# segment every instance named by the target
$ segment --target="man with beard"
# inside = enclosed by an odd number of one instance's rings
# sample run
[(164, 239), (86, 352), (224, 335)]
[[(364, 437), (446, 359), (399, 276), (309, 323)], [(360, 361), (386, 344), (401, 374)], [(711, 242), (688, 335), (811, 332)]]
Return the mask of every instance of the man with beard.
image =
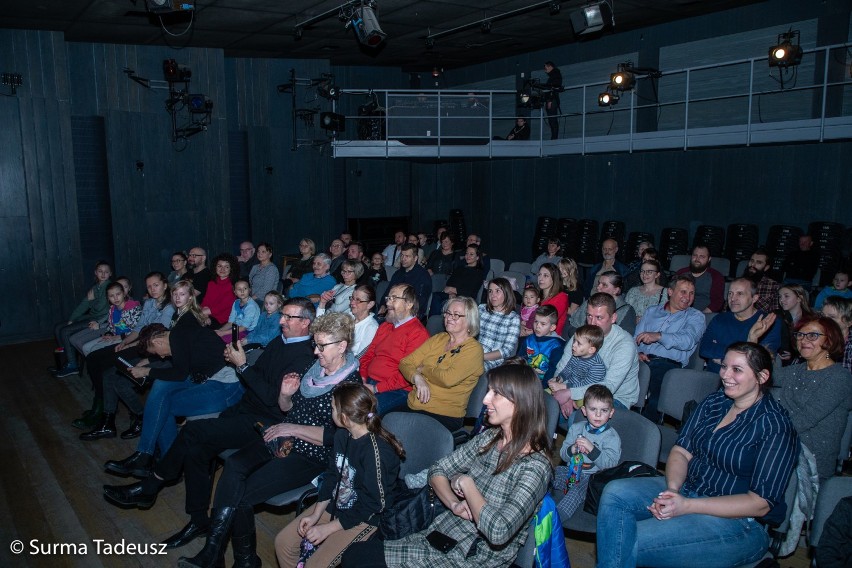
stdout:
[(385, 260), (385, 265), (389, 267), (393, 266), (398, 268), (400, 264), (401, 247), (406, 241), (406, 234), (402, 231), (397, 231), (394, 235), (394, 242), (386, 247), (382, 253)]
[(207, 286), (211, 279), (212, 274), (206, 266), (206, 251), (200, 247), (194, 247), (189, 251), (187, 263), (187, 268), (191, 271), (187, 278), (192, 281), (196, 296), (197, 303), (200, 304), (206, 294)]
[(405, 284), (392, 287), (386, 297), (386, 320), (379, 327), (372, 341), (360, 360), (360, 374), (367, 385), (376, 395), (378, 402), (378, 411), (380, 416), (400, 407), (405, 407), (408, 394), (412, 389), (412, 385), (406, 380), (399, 370), (400, 361), (424, 343), (429, 336), (427, 330), (417, 318), (418, 302), (414, 287)]
[(619, 249), (618, 241), (608, 238), (603, 241), (601, 245), (601, 249), (603, 261), (593, 266), (588, 272), (584, 285), (587, 295), (594, 294), (597, 288), (599, 276), (605, 272), (610, 271), (615, 271), (623, 277), (627, 275), (627, 267), (615, 258)]
[[(370, 278), (368, 273), (369, 267), (364, 261), (364, 246), (361, 242), (353, 241), (348, 246), (346, 250), (346, 258), (354, 262), (360, 262), (364, 268), (364, 272), (357, 282), (358, 285), (369, 283)], [(342, 270), (343, 267), (342, 262), (332, 274), (332, 275), (337, 283), (343, 283)]]
[[(432, 282), (429, 273), (417, 263), (417, 246), (410, 243), (401, 244), (400, 267), (392, 276), (387, 289), (391, 290), (396, 286), (403, 284), (409, 284), (414, 288), (418, 303), (419, 309), (416, 315), (423, 316), (428, 305), (428, 301), (432, 291)], [(384, 316), (388, 308), (385, 300), (390, 296), (388, 291), (380, 300), (379, 316)]]
[(731, 283), (728, 294), (728, 304), (730, 311), (719, 314), (712, 319), (702, 338), (699, 350), (699, 355), (707, 361), (706, 370), (717, 374), (721, 367), (721, 361), (729, 345), (741, 341), (747, 341), (763, 345), (774, 355), (779, 348), (781, 336), (781, 326), (774, 313), (766, 314), (755, 307), (758, 298), (756, 286), (753, 281), (747, 278), (738, 278)]
[(779, 308), (778, 293), (780, 284), (767, 275), (770, 269), (770, 257), (767, 251), (763, 249), (757, 249), (750, 257), (747, 267), (742, 275), (743, 277), (748, 278), (754, 282), (757, 288), (758, 299), (755, 304), (756, 308), (766, 313), (773, 312)]
[(676, 274), (691, 273), (695, 281), (695, 293), (694, 308), (705, 313), (719, 313), (724, 306), (724, 277), (721, 273), (710, 266), (712, 260), (708, 246), (698, 244), (693, 247), (690, 266), (679, 270)]

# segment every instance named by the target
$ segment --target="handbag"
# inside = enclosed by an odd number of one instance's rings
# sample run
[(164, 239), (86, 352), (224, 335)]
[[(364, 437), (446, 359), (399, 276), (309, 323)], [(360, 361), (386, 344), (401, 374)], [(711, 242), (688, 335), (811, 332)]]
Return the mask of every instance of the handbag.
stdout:
[(432, 487), (428, 484), (422, 488), (414, 489), (408, 489), (399, 481), (398, 483), (393, 506), (386, 508), (381, 517), (379, 525), (380, 536), (385, 540), (396, 540), (425, 529), (430, 525), (437, 516), (447, 509), (436, 496)]
[(654, 468), (648, 465), (638, 461), (626, 461), (616, 466), (599, 471), (591, 475), (589, 479), (589, 483), (585, 499), (583, 510), (593, 515), (597, 514), (599, 503), (606, 484), (613, 480), (640, 477), (654, 477), (663, 475)]

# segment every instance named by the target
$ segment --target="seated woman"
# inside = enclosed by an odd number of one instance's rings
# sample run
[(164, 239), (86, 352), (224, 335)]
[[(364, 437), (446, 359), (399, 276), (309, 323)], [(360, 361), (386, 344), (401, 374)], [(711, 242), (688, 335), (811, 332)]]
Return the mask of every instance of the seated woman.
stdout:
[(668, 459), (665, 477), (622, 479), (607, 483), (597, 515), (597, 566), (601, 568), (620, 568), (638, 566), (673, 567), (695, 566), (699, 558), (701, 566), (726, 568), (757, 562), (767, 551), (770, 539), (764, 524), (777, 525), (785, 519), (784, 495), (798, 454), (797, 436), (787, 412), (770, 395), (772, 357), (764, 347), (753, 343), (737, 342), (728, 347), (720, 372), (723, 388), (705, 399), (686, 421)]
[(292, 264), (288, 273), (282, 280), (283, 284), (283, 293), (286, 295), (290, 287), (301, 279), (303, 275), (313, 270), (313, 258), (316, 253), (316, 246), (313, 240), (308, 238), (303, 238), (299, 243), (299, 248), (300, 258), (296, 262)]
[[(556, 309), (558, 318), (555, 332), (561, 336), (567, 319), (571, 301), (568, 294), (564, 291), (562, 283), (561, 275), (558, 268), (553, 263), (544, 263), (538, 272), (537, 277), (537, 284), (542, 296), (541, 306), (550, 305)], [(532, 330), (527, 330), (521, 329), (521, 337), (525, 337), (532, 334)]]
[(568, 316), (571, 316), (579, 307), (583, 300), (583, 296), (582, 291), (579, 286), (578, 266), (573, 259), (564, 256), (557, 265), (560, 273), (564, 292), (569, 296), (569, 303), (567, 311)]
[(540, 255), (532, 262), (530, 272), (532, 275), (537, 276), (538, 272), (543, 264), (550, 263), (558, 266), (563, 257), (562, 258), (561, 252), (562, 250), (561, 243), (557, 237), (548, 238), (546, 251)]
[(369, 268), (367, 270), (367, 277), (372, 285), (375, 287), (382, 281), (388, 281), (387, 273), (385, 269), (383, 253), (377, 252), (371, 256)]
[(263, 305), (263, 310), (258, 318), (258, 322), (254, 329), (250, 331), (242, 341), (242, 345), (258, 345), (263, 348), (276, 337), (281, 334), (280, 322), (281, 316), (281, 312), (284, 302), (283, 298), (279, 292), (271, 291), (266, 294)]
[(140, 304), (134, 300), (129, 299), (124, 287), (120, 282), (114, 282), (107, 287), (107, 297), (110, 304), (106, 324), (102, 329), (96, 321), (90, 322), (90, 329), (96, 329), (102, 333), (101, 337), (90, 340), (82, 345), (80, 351), (84, 357), (98, 350), (121, 343), (124, 337), (130, 333), (140, 318), (142, 310)]
[(236, 297), (233, 291), (233, 287), (239, 277), (239, 264), (235, 257), (229, 254), (220, 254), (213, 260), (214, 272), (209, 282), (201, 304), (202, 313), (210, 319), (210, 325), (215, 329), (219, 328), (227, 321)]
[(400, 459), (405, 457), (404, 449), (398, 440), (382, 426), (375, 397), (364, 385), (346, 383), (337, 386), (332, 393), (332, 416), (338, 429), (334, 438), (334, 450), (320, 488), (317, 503), (290, 522), (275, 538), (275, 548), (279, 566), (298, 566), (304, 538), (313, 547), (306, 565), (311, 567), (336, 566), (340, 555), (351, 543), (368, 540), (375, 532), (383, 511), (393, 505), (394, 489), (399, 472)]
[[(159, 324), (149, 325), (140, 335), (140, 342), (151, 356), (162, 359), (171, 358), (171, 367), (154, 368), (142, 361), (126, 371), (138, 380), (146, 377), (153, 382), (145, 404), (143, 425), (136, 452), (124, 460), (110, 460), (104, 465), (107, 471), (121, 475), (147, 476), (152, 466), (155, 451), (158, 447), (162, 455), (166, 453), (177, 435), (175, 416), (193, 416), (220, 412), (239, 401), (244, 391), (233, 369), (224, 365), (222, 339), (211, 329), (200, 326), (202, 316), (195, 306), (195, 295), (191, 295), (185, 308), (179, 309), (178, 318), (170, 330)], [(189, 283), (183, 280), (177, 289), (193, 291)]]
[(804, 362), (785, 367), (775, 373), (775, 383), (779, 389), (776, 394), (781, 405), (788, 411), (801, 440), (816, 457), (817, 469), (820, 479), (824, 480), (834, 475), (838, 450), (846, 426), (848, 414), (852, 407), (852, 379), (849, 372), (841, 364), (844, 342), (839, 328), (833, 320), (824, 316), (804, 318), (795, 326), (793, 334), (797, 349)]
[(166, 327), (170, 327), (175, 308), (170, 300), (171, 296), (165, 275), (160, 272), (152, 272), (147, 275), (145, 280), (148, 297), (142, 306), (141, 315), (133, 328), (115, 348), (94, 351), (86, 359), (87, 369), (95, 390), (95, 397), (92, 409), (73, 422), (73, 426), (82, 429), (95, 428), (80, 435), (80, 440), (87, 441), (115, 437), (117, 429), (115, 423), (119, 395), (131, 411), (131, 424), (128, 430), (122, 432), (122, 439), (136, 438), (141, 431), (143, 405), (130, 381), (118, 375), (114, 368), (120, 357), (134, 364), (140, 359), (137, 345), (140, 332), (148, 325), (158, 323)]
[[(596, 291), (606, 293), (610, 295), (615, 299), (616, 305), (617, 324), (623, 329), (632, 335), (635, 332), (637, 320), (634, 308), (626, 302), (623, 293), (623, 278), (615, 271), (608, 271), (603, 273), (599, 276)], [(575, 329), (586, 324), (588, 306), (588, 302), (584, 301), (583, 303), (570, 319), (570, 323)]]
[(494, 278), (487, 284), (487, 302), (479, 305), (480, 330), (478, 339), (484, 351), (484, 369), (487, 371), (503, 363), (504, 359), (512, 356), (517, 349), (518, 339), (520, 331), (520, 317), (516, 311), (515, 298), (511, 285), (506, 278)]
[(844, 348), (843, 365), (848, 371), (852, 372), (852, 300), (835, 296), (829, 296), (824, 302), (822, 313), (837, 323), (841, 331), (841, 337), (843, 337), (845, 342)]
[(216, 332), (226, 344), (232, 342), (232, 326), (236, 323), (238, 331), (238, 339), (244, 339), (257, 325), (260, 315), (260, 309), (256, 301), (253, 300), (253, 295), (250, 283), (247, 279), (239, 278), (234, 285), (233, 292), (237, 299), (233, 303), (230, 314), (226, 323), (221, 326)]
[(436, 419), (452, 432), (461, 428), (466, 411), (469, 397), (484, 369), (483, 347), (475, 338), (479, 333), (479, 311), (472, 298), (459, 296), (447, 301), (443, 310), (445, 331), (431, 337), (412, 353), (400, 361), (399, 370), (408, 382), (414, 384), (414, 389), (408, 394), (407, 403), (410, 410), (423, 413)]
[(478, 245), (473, 244), (465, 247), (464, 264), (455, 268), (442, 292), (433, 292), (430, 315), (441, 313), (442, 307), (447, 300), (459, 296), (476, 298), (482, 286), (485, 275), (482, 265)]
[(185, 252), (177, 251), (172, 254), (171, 261), (172, 270), (169, 274), (167, 282), (170, 287), (172, 287), (178, 282), (184, 278), (187, 272), (187, 256)]
[(430, 275), (439, 274), (443, 274), (450, 275), (453, 271), (454, 264), (457, 259), (457, 254), (454, 248), (455, 243), (453, 238), (449, 232), (444, 232), (440, 239), (438, 248), (432, 252), (427, 260), (426, 267)]
[(111, 266), (106, 261), (99, 261), (94, 269), (95, 282), (72, 312), (68, 320), (57, 324), (54, 329), (55, 336), (59, 352), (65, 355), (65, 364), (61, 367), (53, 370), (58, 378), (64, 378), (79, 372), (76, 353), (70, 341), (71, 336), (78, 332), (87, 328), (90, 321), (103, 321), (106, 317), (109, 307), (106, 295), (106, 288), (110, 284), (112, 276)]
[(277, 288), (280, 278), (280, 274), (278, 269), (274, 262), (272, 262), (273, 252), (272, 245), (266, 242), (263, 242), (257, 245), (256, 257), (259, 263), (252, 266), (249, 275), (249, 281), (253, 299), (258, 302), (262, 301), (267, 292), (275, 290)]
[(791, 332), (801, 319), (815, 315), (809, 304), (809, 292), (799, 284), (787, 284), (779, 288), (779, 309), (775, 312), (781, 316), (782, 327), (781, 332), (781, 343), (778, 353), (784, 366), (800, 362), (799, 354), (796, 350), (796, 344), (790, 342)]
[(373, 315), (373, 309), (376, 303), (375, 290), (371, 284), (357, 286), (349, 298), (350, 311), (355, 321), (354, 336), (352, 351), (356, 359), (360, 359), (365, 352), (375, 336), (379, 326), (378, 322)]
[[(344, 554), (342, 565), (346, 568), (370, 568), (408, 566), (440, 566), (496, 568), (511, 566), (526, 536), (530, 520), (547, 491), (552, 469), (549, 455), (550, 443), (546, 431), (545, 395), (532, 370), (524, 365), (502, 365), (488, 372), (488, 391), (483, 401), (487, 409), (487, 420), (490, 428), (429, 468), (429, 481), (436, 495), (449, 510), (442, 513), (425, 530), (394, 541), (373, 540), (352, 545)], [(434, 548), (426, 538), (433, 530), (458, 541), (446, 554)]]
[(341, 268), (341, 276), (344, 282), (334, 285), (331, 289), (321, 293), (317, 313), (318, 316), (328, 312), (350, 313), (350, 299), (357, 284), (357, 280), (364, 274), (364, 267), (361, 261), (347, 260), (342, 261)]
[[(178, 565), (184, 567), (213, 567), (222, 559), (230, 535), (233, 545), (236, 566), (257, 566), (253, 507), (280, 493), (300, 487), (308, 483), (323, 471), (328, 464), (336, 428), (332, 420), (331, 401), (334, 387), (342, 383), (360, 383), (358, 363), (350, 349), (353, 337), (354, 323), (349, 315), (338, 313), (330, 313), (316, 319), (311, 326), (317, 361), (301, 378), (296, 372), (285, 375), (281, 385), (279, 406), (287, 415), (287, 421), (267, 427), (262, 437), (228, 457), (215, 491), (209, 531), (204, 548), (193, 558), (181, 557)], [(284, 437), (293, 437), (292, 449), (285, 457), (275, 457), (268, 451), (266, 443)]]
[(657, 305), (664, 305), (668, 300), (668, 289), (660, 284), (660, 280), (662, 272), (661, 265), (655, 259), (642, 262), (640, 272), (641, 286), (630, 288), (625, 296), (624, 301), (631, 306), (632, 306), (635, 312), (637, 325), (647, 308)]

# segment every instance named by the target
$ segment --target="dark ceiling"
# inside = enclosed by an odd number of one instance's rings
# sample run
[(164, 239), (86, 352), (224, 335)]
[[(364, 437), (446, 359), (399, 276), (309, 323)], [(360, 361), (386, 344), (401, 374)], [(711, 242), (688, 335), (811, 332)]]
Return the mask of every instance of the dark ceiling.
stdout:
[[(543, 3), (539, 0), (377, 0), (379, 21), (388, 38), (380, 48), (372, 52), (360, 48), (353, 35), (336, 16), (337, 8), (347, 3), (340, 0), (197, 0), (191, 24), (187, 14), (163, 17), (166, 30), (172, 34), (186, 33), (177, 38), (163, 31), (159, 18), (145, 12), (146, 0), (34, 0), (26, 2), (4, 2), (2, 27), (64, 31), (66, 41), (207, 47), (222, 48), (229, 57), (322, 58), (341, 65), (383, 65), (414, 69), (427, 68), (439, 63), (448, 69), (577, 41), (570, 30), (569, 13), (586, 4), (585, 0), (562, 1), (559, 13), (551, 16), (547, 5), (521, 15), (499, 20), (501, 14)], [(756, 2), (761, 0), (614, 0), (615, 33), (723, 10)], [(495, 17), (490, 33), (482, 33), (478, 26), (437, 40), (432, 50), (426, 47), (425, 36)], [(294, 30), (297, 24), (327, 12), (334, 12), (332, 16), (304, 30), (301, 41), (294, 40)]]

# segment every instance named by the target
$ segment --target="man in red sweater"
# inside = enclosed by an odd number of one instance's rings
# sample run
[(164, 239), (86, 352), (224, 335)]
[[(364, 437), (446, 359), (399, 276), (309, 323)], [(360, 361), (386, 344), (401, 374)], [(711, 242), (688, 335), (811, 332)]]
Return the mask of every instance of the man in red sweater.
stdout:
[(422, 344), (430, 336), (417, 317), (419, 306), (415, 290), (411, 285), (401, 284), (390, 289), (385, 299), (387, 309), (386, 320), (378, 329), (371, 343), (360, 359), (360, 373), (366, 385), (372, 389), (378, 399), (378, 411), (381, 416), (406, 404), (407, 396), (412, 387), (399, 371), (399, 362)]

